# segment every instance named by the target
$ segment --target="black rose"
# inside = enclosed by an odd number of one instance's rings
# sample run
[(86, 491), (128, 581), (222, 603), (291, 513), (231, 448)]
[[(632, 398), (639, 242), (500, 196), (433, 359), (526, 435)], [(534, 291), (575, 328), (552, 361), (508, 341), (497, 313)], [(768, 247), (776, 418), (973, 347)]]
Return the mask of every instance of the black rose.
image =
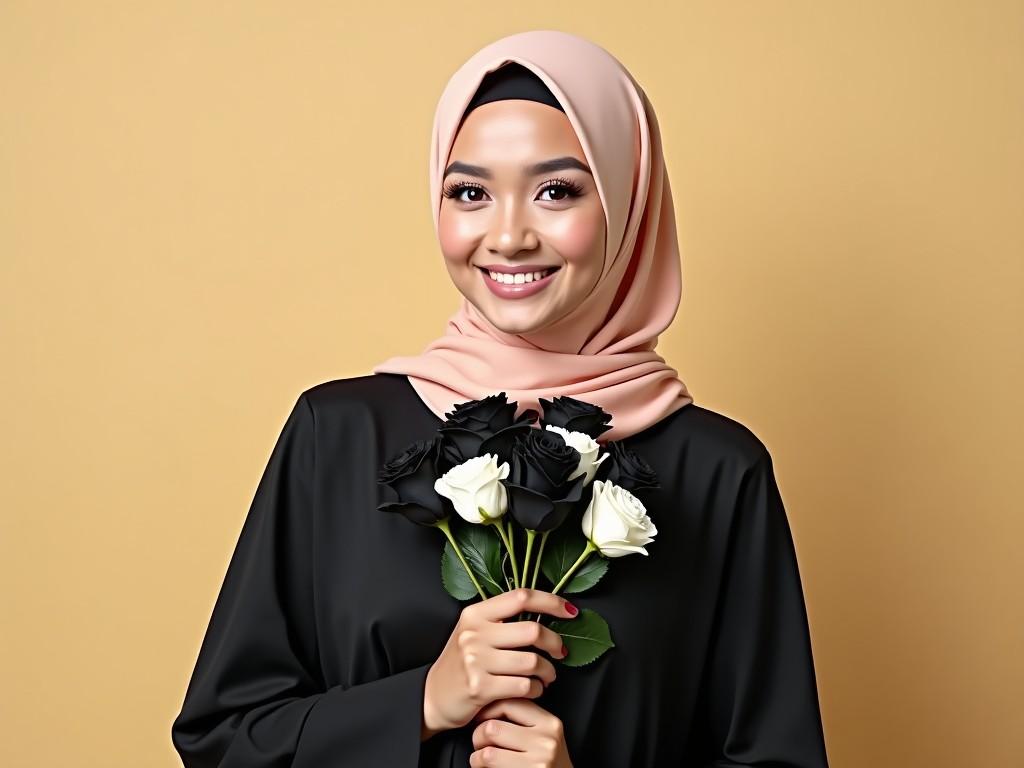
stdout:
[(645, 489), (660, 488), (657, 475), (653, 468), (638, 454), (623, 441), (611, 441), (603, 445), (609, 457), (600, 463), (595, 479), (610, 481), (632, 492)]
[(575, 504), (580, 500), (586, 479), (585, 473), (569, 481), (569, 477), (578, 467), (581, 455), (576, 449), (566, 444), (560, 435), (549, 430), (531, 429), (528, 433), (517, 440), (513, 448), (509, 476), (504, 482), (509, 495), (508, 514), (525, 529), (536, 531), (550, 531), (561, 525)]
[(518, 404), (514, 401), (509, 404), (504, 391), (499, 394), (457, 404), (451, 412), (446, 413), (447, 421), (437, 430), (446, 438), (442, 450), (445, 457), (453, 466), (475, 457), (489, 453), (497, 456), (499, 464), (510, 459), (516, 437), (534, 429), (531, 425), (536, 421), (538, 414), (537, 410), (527, 410), (516, 419), (515, 414)]
[(433, 438), (414, 442), (397, 455), (387, 461), (379, 471), (377, 479), (383, 493), (398, 499), (383, 502), (376, 507), (379, 511), (400, 513), (413, 522), (423, 525), (433, 525), (450, 515), (453, 510), (448, 501), (434, 490), (434, 483), (448, 468), (441, 454), (442, 437), (436, 434)]
[(545, 428), (549, 425), (562, 427), (570, 431), (575, 431), (584, 433), (596, 440), (601, 434), (613, 428), (607, 423), (612, 419), (611, 415), (598, 406), (580, 400), (565, 396), (561, 396), (549, 401), (540, 397), (539, 402), (543, 409), (543, 416), (540, 423)]

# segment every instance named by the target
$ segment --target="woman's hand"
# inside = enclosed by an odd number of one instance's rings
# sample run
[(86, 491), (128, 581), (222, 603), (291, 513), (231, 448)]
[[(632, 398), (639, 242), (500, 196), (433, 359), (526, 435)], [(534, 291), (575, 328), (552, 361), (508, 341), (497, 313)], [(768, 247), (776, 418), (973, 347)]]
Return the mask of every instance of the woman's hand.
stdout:
[(552, 662), (535, 652), (522, 650), (506, 650), (533, 646), (545, 651), (553, 658), (564, 658), (566, 654), (561, 635), (536, 621), (502, 622), (525, 611), (547, 613), (560, 618), (570, 618), (576, 614), (566, 609), (567, 601), (560, 596), (542, 590), (518, 588), (466, 606), (441, 654), (428, 671), (425, 683), (421, 740), (425, 740), (437, 732), (464, 726), (483, 707), (497, 700), (513, 698), (537, 698), (556, 676)]
[[(565, 741), (562, 721), (530, 699), (517, 698), (493, 702), (481, 710), (474, 719), (483, 721), (473, 732), (472, 737), (475, 750), (469, 759), (470, 768), (513, 768), (517, 766), (552, 768), (573, 768)], [(513, 722), (496, 719), (500, 717), (507, 718)]]

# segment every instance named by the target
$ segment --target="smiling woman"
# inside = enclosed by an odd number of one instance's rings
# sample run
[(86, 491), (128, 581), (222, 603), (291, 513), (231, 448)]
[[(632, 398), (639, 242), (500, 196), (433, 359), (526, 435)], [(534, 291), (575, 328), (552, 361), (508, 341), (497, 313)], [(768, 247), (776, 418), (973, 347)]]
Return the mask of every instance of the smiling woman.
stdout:
[[(506, 37), (480, 50), (453, 75), (438, 105), (432, 138), (431, 197), (444, 263), (463, 300), (442, 334), (419, 356), (390, 358), (367, 375), (325, 382), (299, 394), (264, 472), (232, 558), (180, 713), (171, 732), (186, 767), (481, 768), (488, 766), (564, 768), (827, 768), (809, 634), (794, 546), (767, 447), (745, 425), (696, 405), (683, 383), (654, 347), (675, 315), (681, 295), (681, 272), (672, 201), (655, 114), (642, 89), (608, 51), (569, 33), (536, 30)], [(576, 419), (549, 433), (546, 453), (563, 458), (646, 456), (643, 475), (661, 480), (643, 499), (659, 540), (648, 557), (615, 558), (614, 574), (569, 597), (526, 587), (464, 604), (439, 586), (438, 532), (380, 510), (379, 469), (397, 455), (431, 474), (440, 466), (422, 459), (439, 429), (466, 440), (468, 411), (491, 427), (491, 396), (505, 393), (517, 418), (560, 395), (570, 408), (600, 406), (612, 417), (605, 432), (581, 442)], [(614, 629), (614, 647), (582, 666), (554, 665), (568, 656), (555, 624), (508, 620), (525, 611), (566, 622), (596, 612)], [(519, 498), (533, 490), (488, 456), (480, 461)]]

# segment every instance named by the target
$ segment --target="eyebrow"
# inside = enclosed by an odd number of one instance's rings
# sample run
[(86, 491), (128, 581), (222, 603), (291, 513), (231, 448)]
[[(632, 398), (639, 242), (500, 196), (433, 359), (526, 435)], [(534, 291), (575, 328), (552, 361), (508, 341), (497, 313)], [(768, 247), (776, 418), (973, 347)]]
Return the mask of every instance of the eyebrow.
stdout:
[[(566, 156), (544, 161), (528, 166), (524, 170), (525, 175), (532, 176), (563, 170), (573, 169), (580, 170), (592, 175), (591, 170), (583, 163), (571, 156)], [(461, 173), (486, 179), (493, 179), (493, 174), (485, 167), (454, 161), (446, 169), (442, 179), (453, 173)]]

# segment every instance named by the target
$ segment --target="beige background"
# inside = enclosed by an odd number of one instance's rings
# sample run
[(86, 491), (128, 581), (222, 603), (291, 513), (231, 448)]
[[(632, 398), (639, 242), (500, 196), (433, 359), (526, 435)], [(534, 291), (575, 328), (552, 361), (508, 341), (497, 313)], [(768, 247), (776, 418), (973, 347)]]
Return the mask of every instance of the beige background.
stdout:
[(683, 249), (684, 301), (660, 348), (702, 404), (744, 422), (770, 446), (793, 529), (806, 592), (824, 721), (833, 768), (1024, 765), (1024, 602), (1021, 598), (1022, 318), (1024, 303), (1024, 5), (1020, 2), (820, 2), (530, 3), (8, 2), (0, 4), (0, 251), (3, 428), (0, 764), (7, 766), (174, 766), (169, 735), (227, 562), (269, 451), (297, 394), (322, 380), (362, 374), (390, 354), (414, 353), (440, 332), (458, 297), (442, 265), (428, 210), (426, 155), (434, 103), (453, 69), (487, 41), (524, 28), (556, 28), (583, 34), (612, 51), (645, 86), (661, 118)]

